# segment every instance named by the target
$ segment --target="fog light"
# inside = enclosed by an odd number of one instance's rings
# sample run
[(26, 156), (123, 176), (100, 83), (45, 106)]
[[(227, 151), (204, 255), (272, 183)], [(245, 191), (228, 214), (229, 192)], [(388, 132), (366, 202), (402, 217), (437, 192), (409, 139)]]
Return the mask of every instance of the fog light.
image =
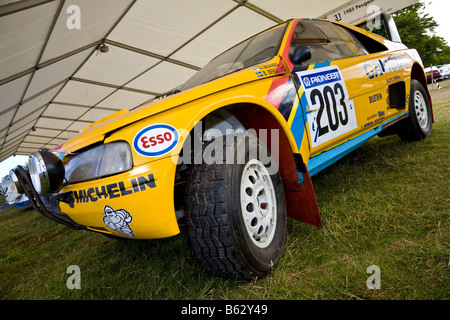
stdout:
[(33, 152), (29, 157), (29, 172), (32, 183), (38, 194), (46, 194), (56, 192), (62, 185), (65, 174), (65, 169), (63, 164), (59, 158), (53, 153), (46, 151)]
[(15, 173), (14, 174), (14, 169), (12, 170), (10, 170), (9, 175), (15, 187), (15, 188), (19, 194), (23, 194), (24, 192), (22, 187)]

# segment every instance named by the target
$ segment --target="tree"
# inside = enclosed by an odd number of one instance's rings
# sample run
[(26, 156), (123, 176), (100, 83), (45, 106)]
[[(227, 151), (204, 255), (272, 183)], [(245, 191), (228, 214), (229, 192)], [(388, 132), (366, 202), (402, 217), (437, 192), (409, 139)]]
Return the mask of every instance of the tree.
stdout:
[(435, 34), (435, 31), (439, 24), (430, 16), (424, 12), (426, 4), (421, 2), (418, 2), (392, 14), (395, 21), (403, 43), (410, 48), (414, 48), (419, 52), (425, 67), (432, 65), (439, 65), (447, 63), (450, 63), (450, 48), (445, 39)]

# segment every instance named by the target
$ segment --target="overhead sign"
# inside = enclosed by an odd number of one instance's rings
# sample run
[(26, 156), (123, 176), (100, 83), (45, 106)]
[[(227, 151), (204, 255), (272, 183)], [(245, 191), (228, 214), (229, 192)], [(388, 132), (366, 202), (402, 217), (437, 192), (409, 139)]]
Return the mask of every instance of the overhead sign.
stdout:
[(348, 23), (354, 25), (367, 20), (371, 19), (375, 16), (381, 13), (392, 13), (399, 10), (418, 2), (418, 0), (394, 0), (396, 1), (388, 0), (358, 0), (348, 5), (337, 10), (327, 14), (325, 18), (331, 20)]

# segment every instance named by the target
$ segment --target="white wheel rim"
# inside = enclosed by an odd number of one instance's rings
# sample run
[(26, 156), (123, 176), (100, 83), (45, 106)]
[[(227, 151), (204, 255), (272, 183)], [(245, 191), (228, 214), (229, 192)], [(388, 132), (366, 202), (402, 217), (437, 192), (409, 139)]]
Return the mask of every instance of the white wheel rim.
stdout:
[(415, 114), (419, 124), (421, 128), (426, 128), (428, 121), (427, 104), (426, 106), (425, 100), (423, 96), (419, 91), (415, 91), (414, 96), (414, 102)]
[(262, 163), (258, 159), (253, 159), (248, 162), (244, 168), (241, 180), (240, 193), (241, 209), (246, 229), (252, 241), (257, 247), (264, 248), (270, 245), (273, 239), (275, 233), (277, 212), (276, 197), (272, 180), (268, 171)]

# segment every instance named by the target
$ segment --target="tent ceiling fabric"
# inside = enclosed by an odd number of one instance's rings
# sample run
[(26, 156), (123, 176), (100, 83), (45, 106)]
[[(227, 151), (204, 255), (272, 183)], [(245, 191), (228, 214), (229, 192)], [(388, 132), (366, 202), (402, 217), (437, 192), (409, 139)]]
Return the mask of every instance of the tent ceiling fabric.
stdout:
[[(28, 154), (43, 147), (52, 149), (75, 135), (86, 126), (121, 109), (133, 109), (181, 85), (216, 55), (244, 39), (266, 28), (291, 18), (318, 17), (353, 1), (346, 0), (247, 0), (95, 0), (0, 0), (0, 162), (15, 154)], [(109, 47), (108, 52), (103, 53), (97, 48), (104, 43)], [(71, 27), (75, 17), (80, 22), (79, 29)], [(79, 9), (78, 15), (73, 9), (74, 5)]]

